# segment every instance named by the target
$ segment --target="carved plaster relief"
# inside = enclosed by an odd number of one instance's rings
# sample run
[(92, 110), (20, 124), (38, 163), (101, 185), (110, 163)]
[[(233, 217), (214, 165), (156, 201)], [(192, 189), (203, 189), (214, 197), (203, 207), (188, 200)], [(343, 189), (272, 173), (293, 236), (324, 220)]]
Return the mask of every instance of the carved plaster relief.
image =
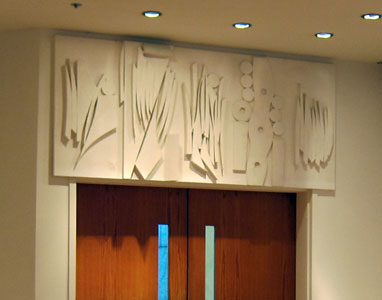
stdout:
[(325, 168), (327, 163), (330, 158), (333, 149), (334, 131), (333, 120), (331, 112), (327, 106), (322, 101), (311, 98), (303, 91), (301, 85), (298, 83), (298, 95), (296, 103), (295, 140), (295, 163), (297, 167), (302, 162), (304, 166), (308, 165), (313, 166), (318, 170), (321, 168)]
[(175, 47), (165, 45), (65, 37), (57, 37), (55, 61), (55, 121), (54, 174), (61, 176), (115, 178), (134, 180), (172, 181), (212, 184), (314, 188), (334, 188), (334, 107), (334, 74), (332, 66), (324, 64)]
[[(237, 173), (246, 173), (247, 179), (247, 183), (251, 185), (270, 185), (266, 183), (267, 176), (274, 185), (282, 186), (284, 174), (284, 144), (282, 136), (284, 131), (282, 120), (282, 97), (275, 94), (274, 81), (271, 68), (267, 59), (254, 57), (252, 62), (246, 60), (241, 62), (239, 67), (242, 74), (240, 78), (240, 83), (242, 87), (241, 100), (234, 102), (232, 109), (232, 113), (235, 120), (234, 125), (234, 146), (233, 171)], [(276, 143), (273, 142), (275, 138)]]
[(224, 165), (223, 165), (221, 141), (222, 113), (224, 104), (224, 100), (222, 94), (223, 78), (213, 73), (209, 73), (206, 66), (193, 63), (190, 68), (191, 92), (191, 96), (184, 92), (185, 102), (184, 100), (185, 115), (190, 117), (185, 118), (185, 130), (187, 137), (185, 140), (185, 155), (190, 157), (190, 168), (202, 176), (206, 174), (213, 182), (217, 181), (219, 172), (223, 176)]
[[(74, 176), (91, 176), (100, 177), (101, 171), (112, 177), (120, 176), (118, 170), (121, 159), (119, 155), (117, 131), (119, 122), (118, 91), (114, 76), (110, 74), (111, 57), (105, 54), (104, 59), (95, 58), (94, 56), (105, 51), (114, 52), (115, 42), (102, 42), (105, 47), (103, 51), (95, 50), (92, 56), (86, 53), (86, 45), (91, 47), (93, 40), (77, 39), (84, 48), (74, 53), (68, 41), (72, 38), (56, 37), (56, 70), (62, 72), (56, 72), (55, 98), (55, 140), (54, 171), (55, 175)], [(113, 154), (106, 158), (104, 154), (108, 144), (114, 147)]]
[[(154, 47), (146, 47), (138, 47), (136, 63), (132, 65), (131, 104), (127, 106), (131, 122), (132, 140), (129, 151), (133, 162), (128, 165), (129, 169), (125, 168), (125, 177), (132, 178), (134, 174), (139, 178), (144, 179), (149, 179), (153, 176), (163, 159), (163, 155), (162, 150), (171, 126), (173, 115), (176, 108), (176, 99), (179, 93), (179, 84), (174, 73), (169, 67), (169, 57), (165, 57), (163, 49), (157, 56)], [(126, 43), (122, 47), (121, 57), (123, 57), (128, 51)], [(127, 84), (121, 84), (122, 90), (126, 92), (127, 88)], [(127, 68), (123, 63), (121, 73), (125, 73)], [(126, 77), (122, 80), (125, 81)]]

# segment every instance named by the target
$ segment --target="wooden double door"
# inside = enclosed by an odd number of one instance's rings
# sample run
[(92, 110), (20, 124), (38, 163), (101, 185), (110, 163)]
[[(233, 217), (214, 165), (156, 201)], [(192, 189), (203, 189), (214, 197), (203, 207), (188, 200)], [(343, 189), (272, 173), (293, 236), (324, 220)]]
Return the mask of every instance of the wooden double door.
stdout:
[(215, 225), (216, 236), (215, 247), (215, 300), (295, 300), (295, 235), (296, 223), (295, 219), (296, 203), (294, 194), (287, 194), (179, 189), (91, 185), (77, 185), (77, 300), (156, 300), (158, 287), (158, 224), (168, 224), (170, 233), (169, 242), (169, 300), (204, 300), (205, 246), (205, 225)]

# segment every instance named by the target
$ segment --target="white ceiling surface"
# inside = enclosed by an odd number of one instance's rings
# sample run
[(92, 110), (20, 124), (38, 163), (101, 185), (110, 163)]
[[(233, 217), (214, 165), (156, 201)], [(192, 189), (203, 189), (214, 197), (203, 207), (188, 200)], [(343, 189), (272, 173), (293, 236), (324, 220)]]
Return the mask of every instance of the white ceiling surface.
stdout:
[[(382, 13), (382, 0), (242, 0), (238, 1), (216, 0), (79, 0), (84, 5), (76, 10), (70, 5), (74, 0), (0, 0), (0, 31), (7, 30), (33, 28), (48, 28), (156, 38), (190, 43), (239, 48), (253, 49), (302, 55), (316, 56), (357, 61), (372, 62), (382, 61), (382, 20), (374, 21), (365, 21), (360, 18), (361, 14), (372, 12)], [(144, 18), (141, 13), (146, 10), (158, 10), (163, 13), (163, 17), (156, 19)], [(314, 37), (315, 32), (334, 32), (334, 37), (329, 40), (319, 40)], [(232, 24), (239, 21), (252, 23), (252, 28), (245, 30), (233, 29)]]

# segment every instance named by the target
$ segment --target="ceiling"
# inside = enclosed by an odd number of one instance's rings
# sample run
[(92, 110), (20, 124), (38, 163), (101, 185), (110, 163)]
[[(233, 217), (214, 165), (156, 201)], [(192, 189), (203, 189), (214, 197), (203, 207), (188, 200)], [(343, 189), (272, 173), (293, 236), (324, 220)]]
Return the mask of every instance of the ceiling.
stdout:
[[(382, 13), (382, 0), (242, 0), (238, 1), (218, 0), (141, 0), (137, 1), (121, 0), (79, 0), (83, 5), (76, 9), (70, 5), (74, 0), (0, 0), (0, 31), (33, 28), (48, 28), (165, 39), (172, 41), (277, 52), (375, 63), (382, 60), (382, 19), (375, 21), (364, 21), (360, 16), (365, 13)], [(158, 19), (150, 19), (143, 17), (141, 13), (146, 10), (158, 10), (164, 14)], [(320, 40), (314, 37), (315, 32), (334, 32), (334, 37), (328, 40)], [(248, 22), (252, 24), (251, 28), (239, 31), (231, 26), (236, 22)]]

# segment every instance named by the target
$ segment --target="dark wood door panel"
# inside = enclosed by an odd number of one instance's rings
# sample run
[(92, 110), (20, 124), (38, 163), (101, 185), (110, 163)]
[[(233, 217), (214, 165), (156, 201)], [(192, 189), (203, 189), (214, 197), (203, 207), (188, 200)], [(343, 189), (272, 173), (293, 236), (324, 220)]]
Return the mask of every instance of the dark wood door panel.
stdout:
[(189, 261), (188, 278), (189, 300), (195, 300), (204, 299), (204, 231), (205, 225), (214, 225), (216, 230), (215, 259), (215, 299), (220, 300), (265, 300), (291, 300), (295, 298), (295, 194), (287, 194), (195, 190), (189, 190)]
[(157, 236), (158, 224), (170, 224), (169, 283), (170, 299), (175, 300), (189, 299), (204, 299), (204, 225), (212, 225), (216, 226), (216, 295), (215, 299), (268, 300), (295, 300), (295, 194), (278, 194), (174, 189), (88, 185), (78, 185), (77, 250), (77, 300), (89, 299), (96, 300), (157, 299), (158, 251)]
[(169, 289), (170, 299), (187, 299), (187, 191), (178, 189), (129, 187), (90, 185), (78, 185), (77, 196), (77, 300), (87, 299), (98, 300), (157, 299), (158, 253), (158, 224), (169, 224), (170, 238), (169, 259), (169, 270), (170, 276)]

